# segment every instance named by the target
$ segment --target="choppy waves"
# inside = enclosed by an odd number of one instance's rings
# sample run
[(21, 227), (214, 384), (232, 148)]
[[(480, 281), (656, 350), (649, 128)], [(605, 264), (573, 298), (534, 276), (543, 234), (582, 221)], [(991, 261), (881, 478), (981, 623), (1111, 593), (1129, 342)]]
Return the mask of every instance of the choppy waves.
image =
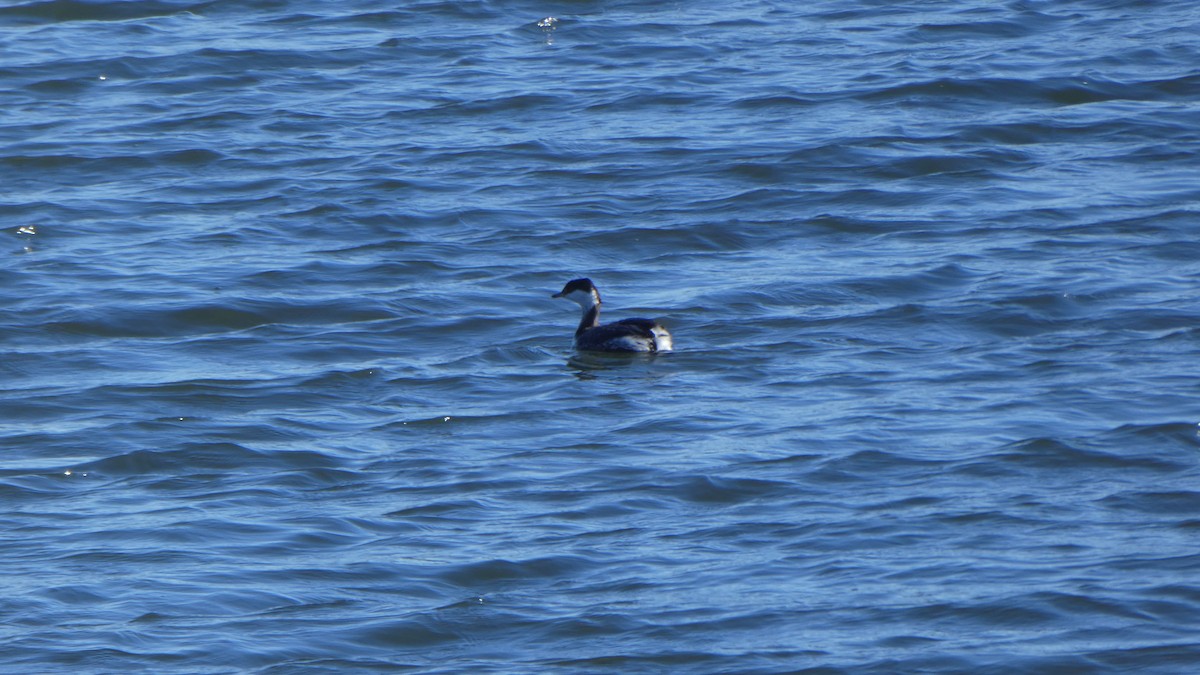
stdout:
[[(0, 519), (14, 544), (5, 548), (0, 661), (10, 671), (297, 672), (676, 672), (1181, 672), (1200, 659), (1197, 457), (1196, 156), (1197, 12), (1181, 3), (830, 6), (584, 4), (559, 10), (484, 1), (334, 8), (312, 3), (49, 2), (0, 8), (16, 36), (0, 67), (10, 99), (0, 122), (13, 140), (2, 149), (0, 320)], [(571, 354), (575, 309), (548, 296), (578, 274), (600, 284), (607, 316), (660, 315), (676, 333), (678, 352), (647, 359)]]

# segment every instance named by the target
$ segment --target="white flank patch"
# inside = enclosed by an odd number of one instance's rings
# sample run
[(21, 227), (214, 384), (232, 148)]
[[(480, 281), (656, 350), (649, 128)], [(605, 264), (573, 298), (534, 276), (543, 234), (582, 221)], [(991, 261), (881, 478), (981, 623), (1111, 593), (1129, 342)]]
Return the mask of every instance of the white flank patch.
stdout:
[(650, 330), (654, 336), (656, 345), (658, 351), (669, 351), (673, 350), (673, 339), (668, 331), (660, 326), (655, 326)]
[(623, 336), (610, 340), (608, 344), (618, 348), (642, 352), (650, 351), (649, 346), (645, 338), (640, 338), (633, 336)]

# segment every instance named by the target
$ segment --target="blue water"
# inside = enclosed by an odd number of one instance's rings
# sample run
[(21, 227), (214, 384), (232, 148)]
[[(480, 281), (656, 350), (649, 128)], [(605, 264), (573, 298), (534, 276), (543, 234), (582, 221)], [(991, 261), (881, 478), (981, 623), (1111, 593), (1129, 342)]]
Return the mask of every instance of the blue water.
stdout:
[[(1185, 0), (729, 2), (316, 2), (312, 0), (45, 0), (0, 7), (0, 479), (0, 671), (19, 673), (629, 673), (1192, 672), (1200, 667), (1200, 306), (1200, 8)], [(658, 316), (675, 334), (677, 351), (652, 357), (575, 354), (570, 344), (579, 309), (550, 295), (578, 275), (598, 283), (607, 317)]]

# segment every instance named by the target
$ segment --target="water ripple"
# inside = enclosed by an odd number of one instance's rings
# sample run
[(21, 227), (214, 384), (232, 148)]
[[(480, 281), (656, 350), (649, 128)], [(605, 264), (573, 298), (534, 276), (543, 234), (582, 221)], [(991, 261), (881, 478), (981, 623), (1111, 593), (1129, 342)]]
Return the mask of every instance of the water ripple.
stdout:
[[(10, 94), (1, 123), (13, 141), (0, 151), (2, 268), (0, 521), (22, 544), (5, 551), (3, 666), (12, 671), (295, 672), (526, 672), (539, 670), (738, 672), (1176, 671), (1197, 659), (1197, 464), (1195, 259), (1196, 52), (1194, 11), (1174, 0), (1129, 9), (1102, 2), (787, 7), (758, 2), (680, 8), (623, 2), (534, 9), (490, 0), (336, 7), (300, 0), (275, 3), (45, 0), (0, 8), (14, 28), (0, 70)], [(605, 293), (604, 317), (657, 316), (678, 336), (675, 353), (619, 357), (571, 352), (578, 309), (549, 295), (573, 277), (591, 276)]]

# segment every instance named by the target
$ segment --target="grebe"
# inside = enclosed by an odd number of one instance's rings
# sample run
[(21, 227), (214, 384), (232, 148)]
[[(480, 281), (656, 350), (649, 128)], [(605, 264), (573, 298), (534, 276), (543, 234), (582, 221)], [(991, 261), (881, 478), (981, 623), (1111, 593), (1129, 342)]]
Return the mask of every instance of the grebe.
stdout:
[(655, 320), (640, 318), (631, 318), (599, 326), (599, 315), (601, 300), (598, 291), (590, 279), (581, 278), (569, 281), (561, 292), (553, 294), (554, 298), (565, 298), (580, 304), (583, 314), (575, 335), (575, 345), (579, 350), (622, 352), (648, 352), (671, 351), (673, 346), (671, 334)]

